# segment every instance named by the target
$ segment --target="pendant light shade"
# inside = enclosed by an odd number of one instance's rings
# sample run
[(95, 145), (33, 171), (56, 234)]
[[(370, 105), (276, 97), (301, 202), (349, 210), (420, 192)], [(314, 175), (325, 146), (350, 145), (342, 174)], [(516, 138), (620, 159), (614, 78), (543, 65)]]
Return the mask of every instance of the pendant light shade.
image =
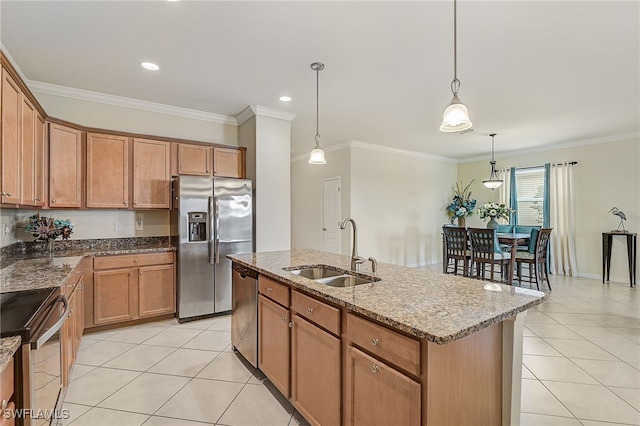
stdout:
[(320, 146), (319, 121), (319, 71), (324, 70), (324, 64), (319, 62), (315, 62), (310, 65), (312, 70), (316, 71), (317, 82), (316, 89), (316, 125), (315, 144), (315, 148), (311, 152), (310, 157), (308, 161), (309, 164), (326, 164), (324, 153)]
[(497, 174), (495, 168), (496, 163), (494, 157), (494, 138), (496, 135), (495, 133), (490, 135), (492, 139), (492, 144), (491, 159), (490, 163), (491, 167), (491, 172), (489, 180), (484, 180), (483, 183), (486, 187), (493, 190), (499, 187), (503, 184), (503, 180), (498, 179)]
[(460, 100), (458, 96), (458, 92), (461, 84), (457, 77), (457, 1), (454, 0), (454, 78), (451, 84), (451, 89), (454, 97), (448, 107), (444, 110), (442, 123), (440, 126), (440, 131), (445, 132), (458, 132), (471, 129), (473, 125), (470, 119), (468, 109)]

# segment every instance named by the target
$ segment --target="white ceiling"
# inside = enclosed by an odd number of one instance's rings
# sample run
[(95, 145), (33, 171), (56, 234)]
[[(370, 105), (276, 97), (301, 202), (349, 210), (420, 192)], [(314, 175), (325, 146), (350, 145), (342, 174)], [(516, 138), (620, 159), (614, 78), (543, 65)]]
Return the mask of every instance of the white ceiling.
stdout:
[[(463, 135), (438, 132), (443, 110), (451, 100), (450, 83), (453, 77), (453, 1), (274, 1), (137, 1), (1, 1), (1, 42), (29, 80), (232, 116), (255, 104), (298, 114), (292, 125), (292, 155), (308, 152), (314, 145), (316, 77), (309, 64), (319, 60), (327, 66), (320, 74), (320, 141), (324, 148), (350, 139), (459, 159), (490, 155), (490, 133), (496, 132), (496, 153), (553, 145), (610, 139), (640, 133), (640, 1), (458, 1), (458, 77), (462, 83), (459, 95), (470, 111), (475, 132)], [(155, 74), (139, 67), (142, 61), (156, 62), (162, 69)], [(294, 99), (286, 104), (277, 99), (285, 93)]]

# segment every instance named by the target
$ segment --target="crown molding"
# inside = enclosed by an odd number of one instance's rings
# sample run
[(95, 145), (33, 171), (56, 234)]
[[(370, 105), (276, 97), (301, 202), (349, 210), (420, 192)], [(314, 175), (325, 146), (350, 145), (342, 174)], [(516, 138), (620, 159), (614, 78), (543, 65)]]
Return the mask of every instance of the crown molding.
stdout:
[[(495, 155), (495, 158), (500, 158), (538, 153), (585, 146), (608, 143), (640, 139), (640, 133), (631, 133), (627, 134), (616, 135), (599, 138), (589, 139), (582, 141), (575, 141), (552, 145), (548, 145), (527, 149), (523, 149), (515, 151), (506, 151)], [(478, 161), (484, 161), (488, 159), (487, 155), (463, 159), (459, 160), (459, 163), (468, 163)]]
[(24, 74), (11, 55), (4, 45), (0, 42), (0, 48), (6, 58), (23, 81), (26, 81), (26, 78)]
[(145, 111), (164, 114), (228, 125), (238, 126), (235, 117), (228, 116), (172, 106), (129, 98), (57, 85), (29, 80), (25, 80), (27, 85), (32, 92), (103, 104)]
[(262, 116), (266, 117), (279, 119), (291, 122), (297, 117), (297, 114), (289, 112), (278, 110), (272, 108), (266, 107), (259, 105), (250, 105), (244, 110), (236, 116), (237, 125), (239, 126), (254, 116)]
[[(420, 158), (451, 163), (459, 163), (457, 159), (408, 150), (400, 149), (382, 145), (375, 144), (354, 140), (349, 140), (347, 141), (332, 145), (324, 148), (325, 153), (353, 147), (398, 155), (408, 156), (414, 158)], [(291, 162), (294, 162), (308, 159), (311, 151), (291, 158)]]

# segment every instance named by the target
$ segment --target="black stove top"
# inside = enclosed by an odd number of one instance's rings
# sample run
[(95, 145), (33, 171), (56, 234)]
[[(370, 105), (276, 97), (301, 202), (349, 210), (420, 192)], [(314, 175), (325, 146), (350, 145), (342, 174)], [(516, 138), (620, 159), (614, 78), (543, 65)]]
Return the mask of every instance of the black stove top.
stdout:
[(34, 336), (33, 335), (44, 320), (47, 313), (55, 302), (60, 292), (60, 288), (49, 288), (12, 292), (0, 294), (0, 337), (5, 337), (19, 335), (21, 336), (23, 343), (30, 342)]

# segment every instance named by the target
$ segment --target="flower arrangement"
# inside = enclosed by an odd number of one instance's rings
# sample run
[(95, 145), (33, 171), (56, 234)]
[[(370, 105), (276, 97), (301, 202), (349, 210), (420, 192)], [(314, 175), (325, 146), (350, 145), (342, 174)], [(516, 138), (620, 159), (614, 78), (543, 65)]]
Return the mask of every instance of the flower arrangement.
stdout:
[(478, 209), (478, 214), (481, 219), (489, 219), (494, 221), (497, 219), (509, 219), (510, 215), (516, 211), (503, 204), (491, 202), (481, 205)]
[(61, 236), (63, 240), (69, 239), (74, 227), (69, 220), (61, 220), (43, 216), (42, 217), (39, 213), (29, 217), (29, 222), (24, 231), (30, 233), (38, 240), (45, 241), (54, 240)]
[(476, 205), (476, 200), (471, 198), (472, 193), (469, 189), (474, 180), (473, 180), (461, 190), (462, 182), (460, 182), (460, 186), (456, 181), (456, 186), (452, 188), (454, 195), (452, 200), (446, 209), (447, 213), (451, 216), (451, 221), (452, 225), (455, 219), (465, 218), (472, 215)]

